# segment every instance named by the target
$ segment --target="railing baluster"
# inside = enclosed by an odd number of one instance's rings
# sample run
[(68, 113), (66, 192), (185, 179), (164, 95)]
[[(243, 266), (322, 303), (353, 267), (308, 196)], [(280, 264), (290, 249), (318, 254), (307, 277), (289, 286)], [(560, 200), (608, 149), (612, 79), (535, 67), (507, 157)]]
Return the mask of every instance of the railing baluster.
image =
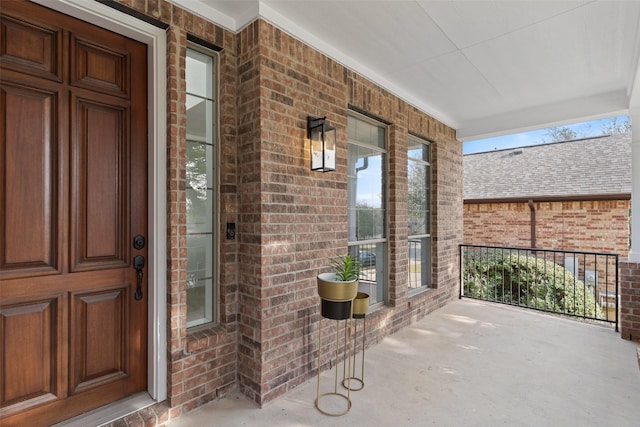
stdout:
[[(597, 280), (598, 274), (598, 255), (594, 255), (594, 267), (593, 290), (594, 302), (593, 311), (596, 315), (597, 313), (597, 286), (598, 278)], [(605, 310), (605, 318), (608, 317), (608, 310)], [(605, 286), (607, 283), (608, 279), (605, 274)], [(585, 269), (585, 283), (587, 282), (586, 271)]]
[[(554, 269), (553, 274), (553, 289), (552, 287), (553, 296), (552, 301), (553, 299), (553, 312), (557, 311), (556, 308), (556, 296), (557, 292), (556, 287), (556, 269)], [(556, 264), (556, 254), (554, 251), (553, 256), (553, 263)]]
[(615, 255), (616, 265), (616, 332), (620, 332), (618, 330), (618, 320), (619, 322), (618, 315), (618, 300), (620, 299), (618, 296), (618, 255)]

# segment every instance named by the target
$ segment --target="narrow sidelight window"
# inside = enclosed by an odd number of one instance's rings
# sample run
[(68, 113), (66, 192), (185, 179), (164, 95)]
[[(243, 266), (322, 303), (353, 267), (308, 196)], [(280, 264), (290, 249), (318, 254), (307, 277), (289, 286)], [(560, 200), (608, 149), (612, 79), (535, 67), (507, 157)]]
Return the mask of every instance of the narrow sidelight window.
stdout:
[(216, 173), (217, 169), (216, 140), (217, 129), (216, 116), (215, 81), (216, 77), (215, 56), (208, 54), (203, 50), (192, 47), (187, 49), (186, 68), (186, 83), (187, 87), (186, 106), (187, 113), (186, 126), (187, 131), (186, 152), (187, 269), (187, 327), (214, 322), (217, 317), (217, 258), (216, 253), (217, 225), (217, 186)]

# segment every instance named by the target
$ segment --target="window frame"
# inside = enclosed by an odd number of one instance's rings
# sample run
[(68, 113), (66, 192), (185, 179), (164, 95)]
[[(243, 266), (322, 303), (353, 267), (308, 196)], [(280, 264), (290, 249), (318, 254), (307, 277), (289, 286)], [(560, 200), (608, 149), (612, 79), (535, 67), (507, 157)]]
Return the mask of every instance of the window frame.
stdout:
[[(382, 260), (376, 262), (381, 262), (380, 269), (380, 274), (376, 271), (376, 287), (378, 282), (378, 275), (382, 281), (382, 297), (380, 301), (375, 301), (371, 297), (369, 308), (372, 310), (387, 305), (389, 301), (389, 243), (390, 222), (389, 203), (389, 182), (390, 178), (389, 171), (389, 124), (383, 120), (377, 119), (353, 110), (349, 110), (348, 116), (348, 120), (358, 120), (383, 129), (384, 133), (384, 148), (379, 147), (371, 144), (367, 144), (349, 137), (349, 132), (347, 132), (348, 152), (347, 156), (349, 156), (349, 147), (354, 146), (361, 147), (379, 152), (383, 157), (382, 162), (381, 181), (383, 216), (383, 237), (374, 237), (364, 240), (351, 240), (351, 233), (349, 229), (347, 239), (348, 251), (352, 254), (364, 245), (382, 245)], [(348, 225), (353, 220), (348, 216)], [(349, 172), (347, 169), (347, 180), (349, 180)], [(348, 208), (350, 205), (349, 199), (347, 200)], [(346, 197), (349, 198), (349, 190)], [(376, 270), (378, 269), (378, 264), (376, 264)]]
[[(211, 311), (211, 319), (200, 319), (196, 321), (187, 321), (186, 327), (190, 332), (219, 324), (221, 316), (220, 309), (220, 238), (221, 234), (220, 227), (220, 121), (219, 117), (220, 77), (219, 69), (220, 65), (220, 56), (218, 51), (206, 47), (190, 39), (187, 43), (185, 54), (185, 116), (186, 110), (187, 95), (202, 97), (186, 91), (186, 68), (187, 64), (186, 57), (190, 50), (210, 57), (212, 61), (212, 74), (210, 83), (213, 87), (211, 95), (212, 106), (211, 125), (213, 131), (211, 136), (212, 156), (212, 164), (206, 166), (211, 169), (211, 188), (212, 192), (210, 225), (211, 229), (211, 256), (209, 260), (211, 264), (211, 294), (210, 299), (207, 303)], [(190, 139), (188, 129), (188, 120), (185, 124), (185, 151)], [(187, 283), (185, 283), (185, 292), (186, 310), (185, 317), (188, 317), (188, 304)], [(185, 205), (187, 198), (187, 182), (185, 176)], [(190, 140), (199, 142), (199, 138), (194, 137)], [(188, 248), (186, 248), (185, 263), (188, 256)], [(185, 237), (193, 235), (187, 231)], [(184, 280), (189, 281), (188, 277)]]
[[(409, 296), (415, 295), (434, 288), (432, 259), (433, 249), (433, 190), (432, 147), (434, 142), (424, 138), (409, 134), (407, 141), (407, 204), (408, 206), (410, 181), (409, 170), (409, 162), (413, 161), (426, 166), (428, 169), (427, 186), (428, 185), (427, 201), (428, 207), (427, 228), (426, 233), (418, 234), (410, 234), (407, 228), (408, 266), (407, 270), (408, 274), (407, 287)], [(425, 262), (428, 268), (426, 276), (426, 284), (416, 288), (410, 288), (411, 262), (410, 243), (412, 239), (427, 239), (427, 254)], [(409, 155), (409, 151), (413, 145), (412, 142), (428, 147), (428, 160), (415, 158)], [(406, 210), (409, 212), (409, 205)], [(409, 214), (407, 220), (410, 221)]]

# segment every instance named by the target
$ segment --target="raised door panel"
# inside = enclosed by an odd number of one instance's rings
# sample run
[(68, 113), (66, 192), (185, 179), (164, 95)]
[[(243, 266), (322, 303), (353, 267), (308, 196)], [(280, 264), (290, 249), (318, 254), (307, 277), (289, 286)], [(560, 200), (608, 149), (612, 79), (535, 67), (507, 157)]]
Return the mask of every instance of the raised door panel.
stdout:
[(0, 409), (0, 414), (6, 414), (57, 399), (63, 391), (59, 384), (62, 371), (60, 340), (63, 335), (59, 333), (62, 320), (59, 314), (60, 297), (51, 299), (23, 302), (4, 305), (0, 309)]
[(58, 149), (56, 119), (57, 94), (2, 84), (0, 95), (2, 116), (6, 118), (0, 127), (3, 148), (0, 152), (0, 162), (2, 169), (0, 176), (0, 201), (3, 220), (0, 224), (0, 275), (6, 277), (20, 273), (54, 273), (58, 271), (57, 219), (58, 205), (57, 182), (59, 171), (57, 157)]
[(79, 39), (73, 37), (72, 44), (72, 50), (71, 83), (78, 87), (82, 87), (124, 97), (128, 96), (129, 92), (127, 71), (129, 67), (128, 55), (124, 52), (118, 52), (88, 41)]
[(129, 284), (122, 284), (114, 288), (98, 292), (84, 293), (71, 293), (71, 356), (70, 364), (73, 368), (70, 377), (70, 394), (77, 393), (127, 376), (126, 356), (127, 346), (125, 333), (128, 329), (127, 301)]
[[(0, 33), (2, 37), (0, 41), (0, 60), (3, 68), (10, 69), (20, 72), (61, 82), (62, 76), (61, 58), (62, 44), (62, 29), (53, 26), (49, 27), (39, 23), (27, 22), (15, 17), (3, 15), (0, 22)], [(11, 13), (11, 9), (20, 9), (23, 5), (17, 2), (3, 2), (3, 13)]]
[(74, 169), (72, 173), (72, 200), (75, 200), (76, 208), (72, 217), (72, 257), (75, 261), (71, 271), (84, 271), (93, 269), (123, 267), (128, 265), (129, 246), (127, 237), (129, 228), (128, 219), (128, 197), (129, 179), (126, 138), (127, 133), (126, 124), (127, 111), (125, 106), (112, 105), (81, 99), (75, 99), (76, 108), (72, 124), (76, 138), (72, 141), (74, 162)]

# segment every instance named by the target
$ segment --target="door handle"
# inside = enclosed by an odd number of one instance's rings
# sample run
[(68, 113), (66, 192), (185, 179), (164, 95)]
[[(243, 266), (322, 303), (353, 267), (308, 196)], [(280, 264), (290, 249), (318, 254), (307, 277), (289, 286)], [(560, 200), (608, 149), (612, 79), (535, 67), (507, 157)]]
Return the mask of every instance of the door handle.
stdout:
[(133, 259), (133, 267), (137, 272), (137, 286), (134, 298), (139, 301), (143, 298), (142, 288), (143, 274), (143, 269), (145, 264), (145, 260), (144, 256), (140, 255), (136, 255)]

